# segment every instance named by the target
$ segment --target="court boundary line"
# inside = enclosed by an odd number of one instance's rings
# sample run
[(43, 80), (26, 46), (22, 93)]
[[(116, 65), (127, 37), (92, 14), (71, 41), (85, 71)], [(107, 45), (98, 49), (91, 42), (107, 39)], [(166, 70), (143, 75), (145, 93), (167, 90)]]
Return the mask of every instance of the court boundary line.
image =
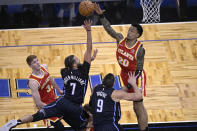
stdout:
[[(156, 123), (152, 123), (154, 125), (151, 126), (150, 127), (151, 122), (150, 124), (149, 122), (149, 129), (152, 128), (180, 128), (193, 127), (197, 127), (197, 125), (179, 125), (175, 126), (177, 125), (163, 126), (155, 126), (154, 124), (158, 124)], [(48, 129), (45, 127), (32, 127), (28, 128), (14, 128), (14, 130), (17, 129), (15, 130), (22, 129)], [(140, 129), (137, 127), (123, 127), (125, 130), (134, 129)], [(66, 128), (72, 128), (69, 126), (63, 126)], [(129, 124), (128, 125), (128, 126), (131, 125), (131, 126), (134, 125), (136, 125), (131, 123)], [(121, 126), (124, 126), (124, 124), (120, 123)], [(167, 123), (165, 124), (171, 124), (169, 123), (165, 122)], [(186, 123), (188, 122), (184, 122), (182, 123)], [(175, 122), (174, 124), (176, 124)]]
[[(85, 43), (58, 43), (60, 44), (56, 43), (58, 44), (45, 44), (31, 45), (22, 45), (8, 46), (0, 46), (0, 48), (4, 48), (15, 47), (24, 47), (39, 46), (52, 46), (67, 45), (76, 45), (87, 44)], [(139, 40), (142, 42), (158, 42), (167, 41), (171, 41), (186, 40), (197, 40), (197, 38), (183, 38), (181, 39), (170, 39), (156, 40)], [(110, 44), (115, 43), (117, 42), (94, 42), (91, 44)]]

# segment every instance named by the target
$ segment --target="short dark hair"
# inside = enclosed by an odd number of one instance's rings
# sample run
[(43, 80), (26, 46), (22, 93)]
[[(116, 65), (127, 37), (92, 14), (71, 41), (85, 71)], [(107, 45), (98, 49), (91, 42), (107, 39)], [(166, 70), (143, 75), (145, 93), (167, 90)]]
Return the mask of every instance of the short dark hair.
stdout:
[(113, 87), (113, 86), (115, 82), (115, 78), (113, 74), (112, 73), (108, 73), (104, 78), (102, 82), (103, 85), (109, 88)]
[(143, 33), (143, 29), (141, 25), (139, 24), (130, 24), (133, 26), (137, 28), (137, 31), (139, 35), (138, 39)]
[(67, 56), (64, 61), (65, 67), (68, 68), (72, 68), (74, 63), (75, 63), (74, 56), (75, 55), (69, 55), (71, 56)]
[(36, 58), (38, 57), (34, 55), (29, 55), (26, 59), (27, 64), (30, 66), (32, 61)]

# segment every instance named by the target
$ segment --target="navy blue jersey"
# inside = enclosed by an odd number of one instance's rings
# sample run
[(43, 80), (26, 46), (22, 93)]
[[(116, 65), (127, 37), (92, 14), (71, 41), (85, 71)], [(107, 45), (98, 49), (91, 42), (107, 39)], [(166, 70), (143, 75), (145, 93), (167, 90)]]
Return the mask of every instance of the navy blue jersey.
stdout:
[(100, 126), (105, 124), (109, 124), (118, 123), (119, 119), (120, 121), (121, 114), (120, 103), (112, 100), (111, 95), (114, 90), (113, 88), (105, 88), (104, 85), (100, 84), (101, 85), (98, 85), (94, 88), (92, 96), (91, 95), (90, 105), (92, 109), (93, 119), (93, 124), (96, 128), (96, 126)]
[(79, 104), (83, 103), (87, 88), (88, 78), (89, 78), (88, 76), (90, 68), (90, 64), (88, 62), (84, 61), (83, 65), (78, 68), (77, 70), (69, 69), (71, 68), (66, 68), (61, 71), (62, 78), (64, 82), (64, 87), (63, 89), (64, 93), (64, 97), (76, 103), (80, 103)]

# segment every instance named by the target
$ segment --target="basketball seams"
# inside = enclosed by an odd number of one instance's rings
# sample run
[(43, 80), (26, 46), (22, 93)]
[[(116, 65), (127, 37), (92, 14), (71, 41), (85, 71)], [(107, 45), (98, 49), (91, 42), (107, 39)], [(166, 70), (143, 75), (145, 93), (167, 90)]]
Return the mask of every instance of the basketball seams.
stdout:
[(91, 15), (94, 10), (94, 6), (92, 2), (90, 1), (82, 1), (79, 6), (79, 13), (84, 16), (88, 16)]

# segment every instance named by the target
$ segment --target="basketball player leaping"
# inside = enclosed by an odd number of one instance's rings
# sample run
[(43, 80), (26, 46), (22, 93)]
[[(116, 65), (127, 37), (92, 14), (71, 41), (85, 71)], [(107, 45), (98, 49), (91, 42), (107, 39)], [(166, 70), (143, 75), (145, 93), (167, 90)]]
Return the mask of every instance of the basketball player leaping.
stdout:
[[(144, 73), (143, 69), (145, 50), (142, 45), (137, 39), (142, 35), (143, 31), (143, 28), (138, 24), (132, 24), (129, 29), (128, 32), (127, 36), (125, 39), (121, 33), (117, 33), (111, 26), (109, 21), (105, 18), (103, 14), (105, 10), (102, 10), (99, 5), (95, 3), (95, 9), (96, 13), (100, 16), (100, 20), (105, 29), (109, 35), (116, 39), (118, 46), (117, 44), (117, 49), (116, 54), (117, 60), (121, 68), (121, 77), (125, 86), (131, 88), (125, 88), (122, 90), (128, 90), (129, 92), (133, 92), (133, 88), (130, 86), (128, 86), (128, 77), (129, 79), (128, 73), (131, 72), (135, 71), (135, 75), (138, 76), (137, 79), (140, 77), (142, 81), (142, 74)], [(139, 127), (141, 131), (148, 131), (148, 115), (143, 103), (143, 99), (139, 101), (134, 101), (133, 104), (134, 110), (137, 117)]]

